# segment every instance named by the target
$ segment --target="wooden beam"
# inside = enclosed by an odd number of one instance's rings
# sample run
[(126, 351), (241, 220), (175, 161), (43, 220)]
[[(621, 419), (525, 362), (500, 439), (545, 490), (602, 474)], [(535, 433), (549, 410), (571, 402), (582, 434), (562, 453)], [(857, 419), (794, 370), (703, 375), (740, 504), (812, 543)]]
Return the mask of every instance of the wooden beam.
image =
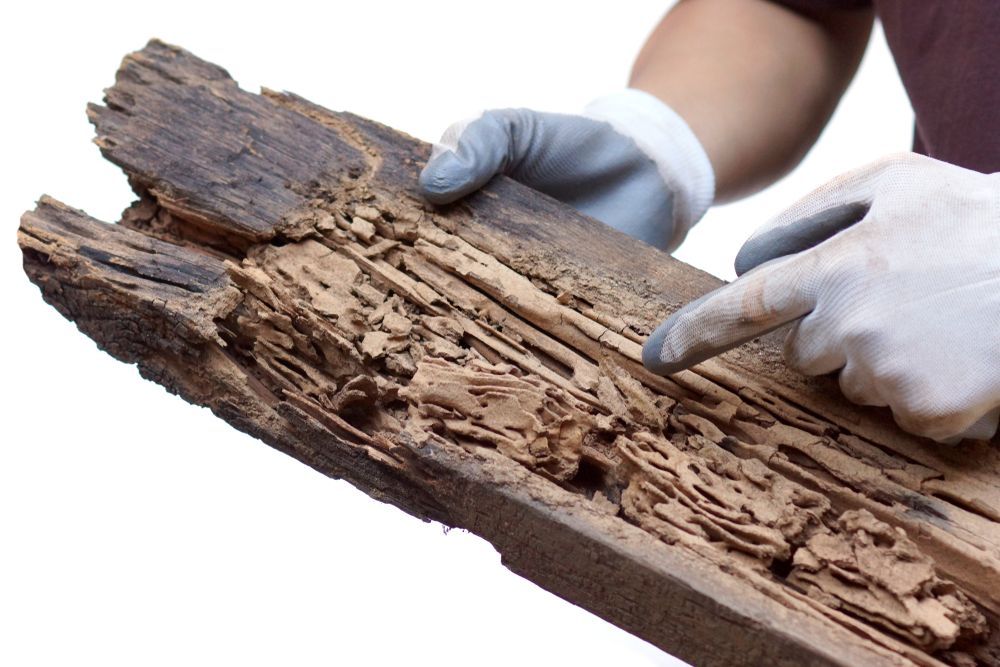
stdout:
[(668, 379), (649, 374), (639, 364), (642, 338), (669, 312), (719, 285), (717, 280), (503, 177), (459, 204), (437, 209), (420, 200), (414, 184), (429, 147), (375, 122), (321, 108), (291, 94), (245, 92), (220, 68), (156, 40), (125, 59), (103, 105), (89, 108), (103, 154), (124, 169), (139, 197), (114, 226), (46, 197), (22, 219), (19, 234), (26, 272), (51, 304), (114, 357), (138, 365), (141, 374), (311, 466), (419, 517), (469, 529), (495, 544), (508, 568), (680, 657), (701, 665), (877, 665), (1000, 664), (1000, 458), (994, 443), (970, 442), (948, 448), (903, 434), (885, 412), (846, 404), (829, 378), (806, 380), (785, 370), (774, 339), (759, 340)]

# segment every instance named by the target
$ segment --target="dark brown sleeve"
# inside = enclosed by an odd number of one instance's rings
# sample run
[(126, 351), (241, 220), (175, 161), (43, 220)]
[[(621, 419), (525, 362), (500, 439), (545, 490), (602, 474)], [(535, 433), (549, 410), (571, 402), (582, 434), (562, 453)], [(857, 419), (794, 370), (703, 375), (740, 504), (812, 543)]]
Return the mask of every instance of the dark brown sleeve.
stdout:
[(787, 7), (793, 10), (810, 16), (814, 16), (819, 13), (823, 12), (839, 10), (854, 10), (868, 8), (872, 6), (872, 0), (770, 0), (773, 2)]

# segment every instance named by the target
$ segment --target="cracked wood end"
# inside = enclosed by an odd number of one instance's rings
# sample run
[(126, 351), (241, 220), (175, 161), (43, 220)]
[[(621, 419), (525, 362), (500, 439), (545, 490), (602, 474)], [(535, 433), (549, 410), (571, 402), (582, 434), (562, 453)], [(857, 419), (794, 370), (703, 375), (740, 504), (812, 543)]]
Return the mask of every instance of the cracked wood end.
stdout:
[(666, 314), (718, 285), (718, 281), (503, 177), (456, 206), (436, 208), (421, 201), (413, 186), (429, 147), (377, 123), (321, 108), (291, 94), (243, 92), (225, 71), (178, 48), (155, 41), (125, 59), (104, 104), (88, 108), (103, 155), (123, 168), (139, 197), (112, 226), (46, 197), (22, 218), (19, 236), (26, 272), (48, 301), (114, 357), (138, 365), (141, 374), (307, 464), (419, 517), (469, 529), (494, 544), (511, 570), (686, 660), (705, 665), (994, 665), (1000, 661), (1000, 457), (994, 443), (968, 442), (950, 449), (906, 435), (894, 426), (887, 412), (850, 406), (827, 378), (805, 379), (784, 370), (774, 339), (760, 340), (669, 378), (654, 376), (640, 366), (640, 341)]

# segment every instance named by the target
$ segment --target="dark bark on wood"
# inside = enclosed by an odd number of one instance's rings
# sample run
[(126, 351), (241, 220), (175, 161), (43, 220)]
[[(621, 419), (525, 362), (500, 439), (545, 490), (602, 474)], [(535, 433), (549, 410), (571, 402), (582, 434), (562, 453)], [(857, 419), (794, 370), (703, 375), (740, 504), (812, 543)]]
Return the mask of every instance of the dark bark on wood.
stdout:
[(641, 339), (671, 310), (717, 286), (718, 281), (504, 178), (454, 207), (430, 208), (413, 189), (427, 146), (374, 122), (320, 108), (290, 94), (242, 92), (225, 71), (174, 47), (155, 42), (126, 58), (104, 104), (89, 109), (103, 154), (124, 169), (140, 198), (114, 226), (47, 198), (23, 217), (19, 235), (26, 271), (51, 304), (114, 357), (136, 365), (145, 376), (331, 477), (341, 478), (415, 516), (469, 529), (493, 543), (513, 571), (684, 659), (706, 665), (999, 664), (1000, 458), (990, 442), (944, 447), (899, 432), (886, 412), (847, 405), (829, 379), (806, 380), (784, 370), (773, 340), (757, 341), (671, 378), (652, 377), (638, 364)]

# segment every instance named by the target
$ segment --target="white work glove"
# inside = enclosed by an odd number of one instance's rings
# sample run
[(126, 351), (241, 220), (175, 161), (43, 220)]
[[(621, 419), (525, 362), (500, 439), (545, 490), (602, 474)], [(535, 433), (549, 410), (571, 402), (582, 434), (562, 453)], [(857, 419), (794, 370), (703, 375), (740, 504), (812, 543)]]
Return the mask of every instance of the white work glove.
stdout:
[(488, 110), (475, 119), (454, 124), (444, 134), (419, 178), (421, 193), (434, 204), (449, 203), (483, 186), (495, 175), (501, 172), (531, 187), (552, 196), (609, 225), (654, 246), (671, 252), (711, 205), (714, 194), (714, 173), (701, 144), (681, 117), (654, 96), (633, 88), (594, 100), (581, 115), (546, 113), (523, 109)]
[(738, 254), (735, 265), (740, 278), (680, 309), (656, 329), (643, 348), (643, 363), (654, 372), (671, 373), (701, 361), (792, 321), (786, 340), (785, 357), (789, 365), (813, 376), (840, 370), (839, 383), (847, 398), (859, 404), (889, 406), (898, 424), (905, 430), (941, 441), (990, 437), (996, 432), (1000, 415), (1000, 173), (985, 175), (914, 154), (887, 158), (842, 176), (820, 188), (754, 233)]

